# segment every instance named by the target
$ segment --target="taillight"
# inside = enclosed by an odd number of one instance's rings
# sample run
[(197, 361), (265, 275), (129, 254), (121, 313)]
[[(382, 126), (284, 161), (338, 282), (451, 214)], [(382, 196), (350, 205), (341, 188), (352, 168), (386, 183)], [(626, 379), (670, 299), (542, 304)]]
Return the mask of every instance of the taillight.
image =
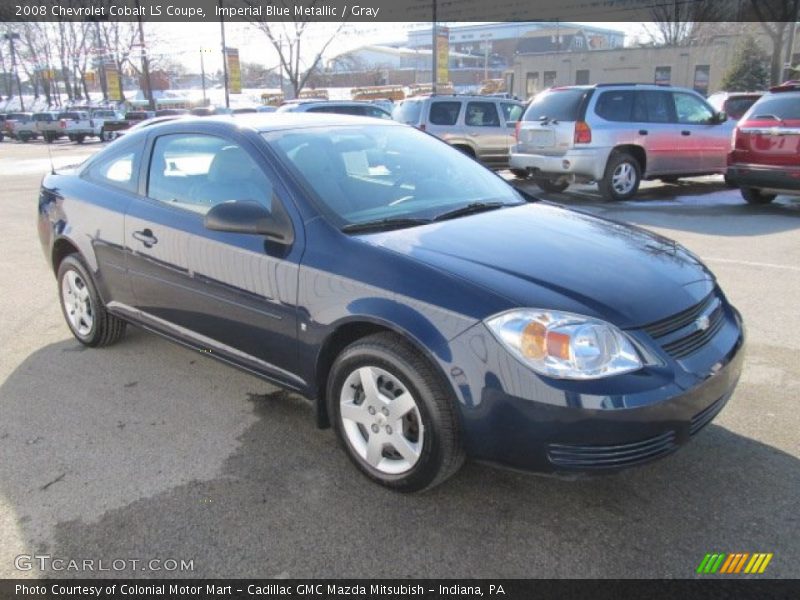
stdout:
[(521, 127), (521, 121), (517, 120), (515, 127), (514, 137), (517, 142), (519, 142), (520, 133)]
[(66, 128), (67, 126), (66, 120), (62, 119), (61, 121), (60, 119), (59, 126), (61, 128)]
[(583, 121), (578, 121), (575, 123), (574, 136), (574, 143), (591, 143), (592, 139), (591, 134), (591, 129), (587, 123)]

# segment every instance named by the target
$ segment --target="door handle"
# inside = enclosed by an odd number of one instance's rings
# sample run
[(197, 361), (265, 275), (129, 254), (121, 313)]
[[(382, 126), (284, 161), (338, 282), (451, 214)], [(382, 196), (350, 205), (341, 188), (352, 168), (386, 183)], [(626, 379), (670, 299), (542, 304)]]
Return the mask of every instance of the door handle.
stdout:
[(692, 133), (688, 130), (682, 130), (681, 133), (682, 136), (690, 136), (691, 134)]
[(132, 237), (143, 244), (146, 248), (150, 248), (158, 242), (158, 239), (153, 235), (152, 231), (148, 228), (141, 231), (137, 231), (133, 232)]
[(645, 129), (641, 129), (637, 132), (641, 135), (648, 135), (649, 131)]

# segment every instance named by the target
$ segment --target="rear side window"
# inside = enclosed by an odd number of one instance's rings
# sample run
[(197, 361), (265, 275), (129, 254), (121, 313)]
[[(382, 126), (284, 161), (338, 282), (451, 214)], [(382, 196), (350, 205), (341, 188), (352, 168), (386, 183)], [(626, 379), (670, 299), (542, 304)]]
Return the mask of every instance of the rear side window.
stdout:
[(490, 127), (498, 127), (500, 124), (496, 106), (493, 102), (469, 102), (466, 109), (465, 124), (469, 126)]
[[(759, 98), (756, 96), (742, 96), (729, 98), (725, 104), (725, 110), (729, 117), (736, 119), (740, 119)], [(721, 110), (721, 107), (715, 107), (717, 110)]]
[(455, 125), (458, 119), (461, 106), (461, 102), (455, 101), (447, 101), (445, 102), (432, 102), (430, 107), (429, 120), (431, 124), (448, 126)]
[(633, 108), (633, 121), (638, 122), (663, 123), (669, 123), (674, 122), (671, 98), (669, 92), (655, 91), (636, 91)]
[(749, 118), (771, 115), (780, 120), (795, 120), (800, 119), (800, 94), (780, 92), (773, 95), (765, 96), (755, 103), (748, 113)]
[(609, 121), (631, 121), (634, 96), (635, 92), (627, 90), (604, 91), (599, 97), (595, 107), (595, 111), (598, 116)]
[(523, 120), (528, 121), (535, 121), (544, 118), (566, 121), (575, 121), (579, 120), (582, 102), (590, 91), (582, 88), (566, 88), (562, 89), (554, 89), (543, 92), (536, 96), (524, 113)]
[(522, 115), (523, 107), (517, 104), (507, 103), (501, 103), (501, 107), (503, 114), (504, 119), (506, 123), (519, 121)]
[(88, 180), (130, 192), (135, 192), (137, 187), (135, 175), (136, 153), (132, 150), (126, 150), (102, 158), (94, 162), (81, 175)]
[(397, 121), (408, 124), (418, 124), (420, 119), (422, 106), (422, 101), (406, 100), (397, 105), (392, 112), (392, 118)]

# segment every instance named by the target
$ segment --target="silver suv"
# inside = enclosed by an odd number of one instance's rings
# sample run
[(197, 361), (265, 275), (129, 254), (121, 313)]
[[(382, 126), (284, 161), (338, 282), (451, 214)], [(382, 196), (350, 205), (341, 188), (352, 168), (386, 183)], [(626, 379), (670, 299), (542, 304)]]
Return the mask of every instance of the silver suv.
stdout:
[(516, 100), (484, 96), (450, 95), (432, 95), (407, 98), (397, 104), (392, 113), (394, 120), (411, 125), (436, 136), (469, 155), (491, 168), (498, 169), (508, 168), (509, 147), (514, 143), (514, 129), (524, 109), (524, 105)]
[(725, 173), (727, 155), (735, 122), (728, 119), (724, 112), (717, 112), (697, 93), (688, 89), (652, 84), (600, 84), (591, 86), (552, 87), (536, 96), (526, 110), (516, 132), (517, 142), (511, 149), (510, 166), (517, 177), (531, 177), (546, 191), (562, 191), (574, 182), (596, 181), (603, 196), (608, 200), (626, 200), (635, 194), (642, 179), (659, 179), (670, 182), (684, 176)]

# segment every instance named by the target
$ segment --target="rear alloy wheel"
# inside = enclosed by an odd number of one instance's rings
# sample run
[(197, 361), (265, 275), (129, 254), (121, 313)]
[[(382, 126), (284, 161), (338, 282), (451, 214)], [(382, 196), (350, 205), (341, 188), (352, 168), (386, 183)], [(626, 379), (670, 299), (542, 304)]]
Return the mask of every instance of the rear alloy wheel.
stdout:
[(759, 205), (769, 204), (776, 198), (776, 194), (767, 194), (756, 188), (741, 188), (740, 192), (743, 198), (748, 204)]
[(125, 332), (126, 322), (108, 313), (96, 290), (94, 283), (88, 271), (78, 256), (73, 254), (63, 259), (58, 270), (59, 296), (63, 314), (71, 331), (78, 341), (85, 345), (93, 347), (108, 345), (117, 341)]
[(613, 152), (609, 158), (603, 179), (598, 182), (599, 189), (603, 197), (607, 200), (614, 201), (627, 200), (634, 196), (637, 191), (641, 181), (641, 168), (637, 160), (631, 155), (626, 152)]
[(352, 462), (372, 480), (392, 489), (405, 492), (421, 491), (441, 483), (461, 466), (464, 456), (460, 441), (454, 400), (430, 364), (401, 338), (393, 334), (385, 333), (367, 337), (347, 347), (336, 360), (332, 368), (327, 389), (328, 409), (338, 436)]
[(545, 179), (534, 179), (534, 181), (544, 192), (558, 193), (562, 192), (568, 188), (570, 184), (568, 181), (557, 178), (549, 178)]

